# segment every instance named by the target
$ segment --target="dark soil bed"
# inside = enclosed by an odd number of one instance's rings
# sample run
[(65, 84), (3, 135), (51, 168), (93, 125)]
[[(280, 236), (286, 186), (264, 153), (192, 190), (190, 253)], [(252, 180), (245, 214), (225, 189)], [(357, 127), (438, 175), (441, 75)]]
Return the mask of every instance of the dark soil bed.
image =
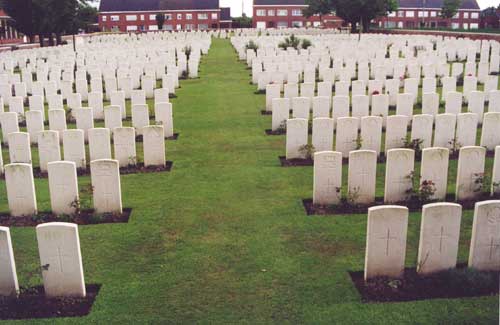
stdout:
[(261, 115), (272, 115), (272, 111), (261, 110)]
[(465, 265), (459, 265), (458, 269), (446, 271), (431, 275), (423, 276), (418, 275), (415, 268), (406, 268), (402, 279), (374, 278), (365, 283), (363, 271), (349, 272), (351, 278), (362, 299), (362, 303), (385, 302), (399, 302), (443, 298), (448, 299), (468, 297), (489, 296), (494, 296), (499, 294), (499, 272), (481, 272), (475, 271), (465, 268)]
[[(164, 138), (167, 140), (177, 140), (179, 136), (179, 133), (173, 133), (175, 134), (171, 137)], [(137, 135), (136, 138), (136, 142), (143, 142), (143, 136), (141, 135)]]
[[(369, 208), (372, 207), (385, 205), (383, 197), (377, 197), (374, 203), (367, 205), (351, 205), (347, 204), (333, 205), (314, 205), (312, 199), (308, 198), (302, 200), (305, 211), (307, 215), (338, 215), (359, 214), (363, 214), (367, 213)], [(417, 212), (422, 210), (422, 206), (431, 203), (445, 202), (461, 204), (464, 210), (470, 210), (474, 209), (476, 203), (486, 200), (499, 199), (497, 196), (490, 196), (489, 193), (485, 193), (474, 200), (469, 200), (455, 201), (455, 194), (448, 194), (444, 201), (421, 202), (419, 201), (408, 201), (396, 203), (392, 203), (389, 205), (399, 205), (408, 207), (410, 212)]]
[(266, 135), (272, 135), (270, 136), (281, 135), (286, 135), (286, 130), (282, 130), (272, 131), (272, 129), (266, 129), (265, 132)]
[(43, 286), (34, 287), (23, 291), (17, 299), (13, 298), (0, 298), (0, 320), (33, 319), (67, 317), (79, 317), (88, 315), (99, 292), (101, 285), (86, 285), (86, 292), (87, 294), (85, 298), (45, 298)]
[(79, 215), (71, 216), (67, 215), (61, 216), (55, 215), (50, 212), (40, 212), (36, 215), (32, 216), (13, 217), (9, 214), (0, 214), (0, 226), (11, 227), (34, 227), (40, 224), (50, 222), (68, 222), (75, 223), (79, 225), (90, 225), (114, 223), (128, 223), (132, 210), (131, 208), (123, 208), (123, 214), (96, 214), (93, 209), (87, 210), (83, 210)]
[[(134, 174), (139, 173), (151, 173), (166, 172), (170, 172), (173, 166), (173, 161), (166, 161), (165, 167), (161, 166), (161, 167), (152, 166), (154, 167), (144, 167), (144, 163), (139, 163), (136, 165), (131, 165), (127, 167), (120, 167), (120, 175)], [(48, 172), (42, 172), (39, 167), (33, 167), (34, 178), (48, 178)], [(87, 166), (87, 168), (81, 168), (77, 169), (77, 176), (90, 176), (90, 166)], [(0, 178), (0, 179), (4, 179), (4, 174)]]
[[(285, 156), (279, 156), (280, 163), (282, 167), (297, 167), (310, 166), (314, 166), (314, 160), (310, 159), (311, 158), (305, 159), (288, 159), (287, 160)], [(377, 159), (377, 163), (385, 163), (385, 157), (381, 154), (379, 158)], [(348, 158), (343, 158), (342, 160), (342, 164), (344, 165), (348, 165)]]

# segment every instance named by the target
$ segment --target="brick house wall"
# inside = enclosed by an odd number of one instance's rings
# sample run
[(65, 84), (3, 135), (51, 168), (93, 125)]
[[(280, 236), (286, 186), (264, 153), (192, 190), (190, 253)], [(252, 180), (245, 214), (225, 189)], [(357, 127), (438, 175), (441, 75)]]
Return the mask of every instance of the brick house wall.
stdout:
[(342, 19), (333, 15), (326, 15), (321, 17), (321, 22), (319, 16), (314, 16), (307, 18), (302, 15), (302, 12), (308, 5), (253, 5), (253, 28), (278, 28), (301, 27), (314, 27), (322, 25), (332, 28), (339, 27), (342, 25)]
[(397, 11), (392, 13), (387, 17), (382, 17), (374, 21), (379, 27), (390, 28), (415, 28), (424, 27), (429, 28), (450, 27), (456, 29), (478, 29), (480, 24), (480, 10), (470, 9), (460, 9), (454, 17), (450, 19), (445, 19), (440, 17), (440, 8), (401, 8)]
[(160, 11), (112, 12), (103, 12), (99, 13), (99, 26), (102, 31), (119, 31), (123, 32), (148, 31), (157, 30), (156, 15), (159, 13), (165, 14), (166, 17), (163, 28), (165, 30), (182, 30), (217, 29), (220, 25), (220, 9), (215, 9), (211, 10), (182, 10)]

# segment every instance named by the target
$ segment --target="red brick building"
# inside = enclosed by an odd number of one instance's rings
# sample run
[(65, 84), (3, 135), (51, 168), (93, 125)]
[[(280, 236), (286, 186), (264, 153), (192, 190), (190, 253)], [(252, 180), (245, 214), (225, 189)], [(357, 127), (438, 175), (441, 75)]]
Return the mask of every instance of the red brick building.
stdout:
[(253, 11), (253, 27), (262, 29), (269, 28), (311, 27), (317, 27), (321, 26), (332, 27), (340, 27), (343, 21), (342, 19), (332, 14), (323, 16), (321, 17), (317, 15), (307, 18), (303, 16), (303, 10), (308, 7), (306, 4), (305, 0), (254, 0)]
[(222, 10), (219, 6), (219, 0), (101, 0), (99, 11), (99, 26), (102, 31), (122, 31), (120, 32), (151, 31), (158, 30), (156, 14), (165, 14), (165, 21), (163, 26), (163, 30), (199, 30), (218, 29), (221, 25), (221, 19), (227, 26), (227, 19), (230, 19), (230, 13), (224, 12), (225, 17), (222, 17)]
[(385, 17), (380, 18), (376, 20), (376, 24), (380, 27), (389, 28), (419, 28), (423, 27), (427, 28), (448, 27), (455, 29), (478, 29), (480, 24), (480, 8), (476, 0), (463, 0), (460, 8), (455, 16), (450, 19), (445, 19), (440, 16), (443, 4), (443, 0), (399, 0), (399, 7), (398, 11), (392, 13)]

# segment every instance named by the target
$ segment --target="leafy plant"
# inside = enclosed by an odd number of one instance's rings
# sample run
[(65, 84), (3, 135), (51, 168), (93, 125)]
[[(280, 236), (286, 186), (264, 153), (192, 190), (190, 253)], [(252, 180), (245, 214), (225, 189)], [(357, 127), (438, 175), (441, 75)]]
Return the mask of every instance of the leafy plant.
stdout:
[(452, 156), (458, 155), (459, 151), (462, 146), (463, 145), (459, 142), (458, 142), (456, 138), (452, 138), (448, 143), (451, 147), (450, 149), (451, 153), (451, 157)]
[(360, 150), (362, 147), (363, 142), (363, 138), (362, 138), (361, 134), (358, 134), (355, 140), (354, 140), (356, 144), (356, 150)]
[(279, 43), (279, 48), (286, 50), (286, 49), (291, 47), (297, 50), (298, 49), (301, 42), (299, 38), (297, 38), (293, 33), (292, 35), (286, 38), (285, 39), (283, 42)]
[(352, 207), (359, 205), (356, 203), (360, 195), (359, 196), (360, 191), (360, 187), (356, 187), (351, 190), (347, 191), (348, 192), (344, 195), (342, 195), (341, 200), (342, 205)]
[(138, 165), (137, 164), (137, 157), (135, 156), (129, 156), (128, 159), (128, 165), (129, 167), (134, 166)]
[(415, 139), (411, 139), (410, 135), (407, 136), (407, 137), (403, 139), (404, 141), (404, 145), (403, 143), (404, 148), (406, 148), (411, 149), (415, 151), (415, 156), (417, 159), (422, 156), (421, 155), (422, 149), (422, 145), (424, 141), (423, 139), (418, 139), (420, 138)]
[(312, 42), (308, 39), (303, 39), (301, 43), (301, 45), (302, 49), (306, 49), (312, 46)]
[(420, 183), (414, 171), (412, 171), (407, 177), (411, 182), (412, 187), (406, 191), (408, 201), (417, 201), (421, 203), (427, 203), (432, 201), (437, 189), (435, 183), (431, 180), (424, 180)]
[(286, 128), (287, 122), (285, 119), (284, 121), (282, 121), (278, 128), (277, 127), (276, 132), (280, 133), (284, 133), (286, 132)]
[(252, 40), (250, 40), (246, 45), (245, 47), (247, 51), (249, 49), (256, 51), (258, 50), (259, 46)]
[(301, 146), (299, 149), (300, 154), (306, 159), (312, 159), (313, 155), (314, 155), (315, 149), (313, 145), (311, 144), (308, 144)]
[(489, 186), (487, 185), (491, 183), (491, 179), (489, 175), (485, 173), (476, 173), (472, 175), (475, 177), (474, 183), (475, 185), (474, 193), (480, 193), (485, 192), (488, 187)]

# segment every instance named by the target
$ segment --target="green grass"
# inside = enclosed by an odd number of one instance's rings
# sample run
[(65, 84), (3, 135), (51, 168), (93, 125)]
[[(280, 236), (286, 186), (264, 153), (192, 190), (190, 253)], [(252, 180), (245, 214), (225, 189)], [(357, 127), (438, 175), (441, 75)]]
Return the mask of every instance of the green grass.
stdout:
[[(184, 81), (177, 93), (179, 97), (173, 100), (175, 131), (180, 133), (179, 141), (167, 142), (167, 158), (174, 161), (172, 173), (127, 175), (121, 177), (124, 206), (134, 208), (129, 224), (80, 226), (80, 233), (86, 282), (103, 284), (90, 316), (78, 319), (39, 320), (45, 324), (64, 323), (202, 323), (206, 324), (247, 323), (369, 324), (498, 323), (498, 297), (447, 299), (391, 304), (362, 304), (347, 272), (351, 270), (364, 270), (366, 215), (319, 217), (306, 217), (300, 199), (312, 196), (312, 168), (280, 168), (277, 156), (284, 154), (284, 136), (265, 136), (263, 131), (271, 125), (271, 118), (259, 115), (264, 103), (264, 96), (254, 95), (255, 88), (249, 84), (249, 71), (239, 62), (228, 40), (216, 40), (201, 65), (200, 79)], [(24, 286), (41, 283), (41, 278), (28, 275), (39, 265), (34, 228), (13, 228), (12, 234), (20, 284)], [(420, 218), (418, 213), (410, 216), (408, 235), (407, 267), (416, 265)], [(468, 210), (463, 216), (459, 252), (460, 263), (467, 260), (473, 214)], [(47, 180), (36, 180), (38, 202), (41, 210), (50, 209)], [(0, 188), (0, 212), (8, 211), (4, 184)], [(89, 183), (89, 177), (81, 177), (80, 183)]]

